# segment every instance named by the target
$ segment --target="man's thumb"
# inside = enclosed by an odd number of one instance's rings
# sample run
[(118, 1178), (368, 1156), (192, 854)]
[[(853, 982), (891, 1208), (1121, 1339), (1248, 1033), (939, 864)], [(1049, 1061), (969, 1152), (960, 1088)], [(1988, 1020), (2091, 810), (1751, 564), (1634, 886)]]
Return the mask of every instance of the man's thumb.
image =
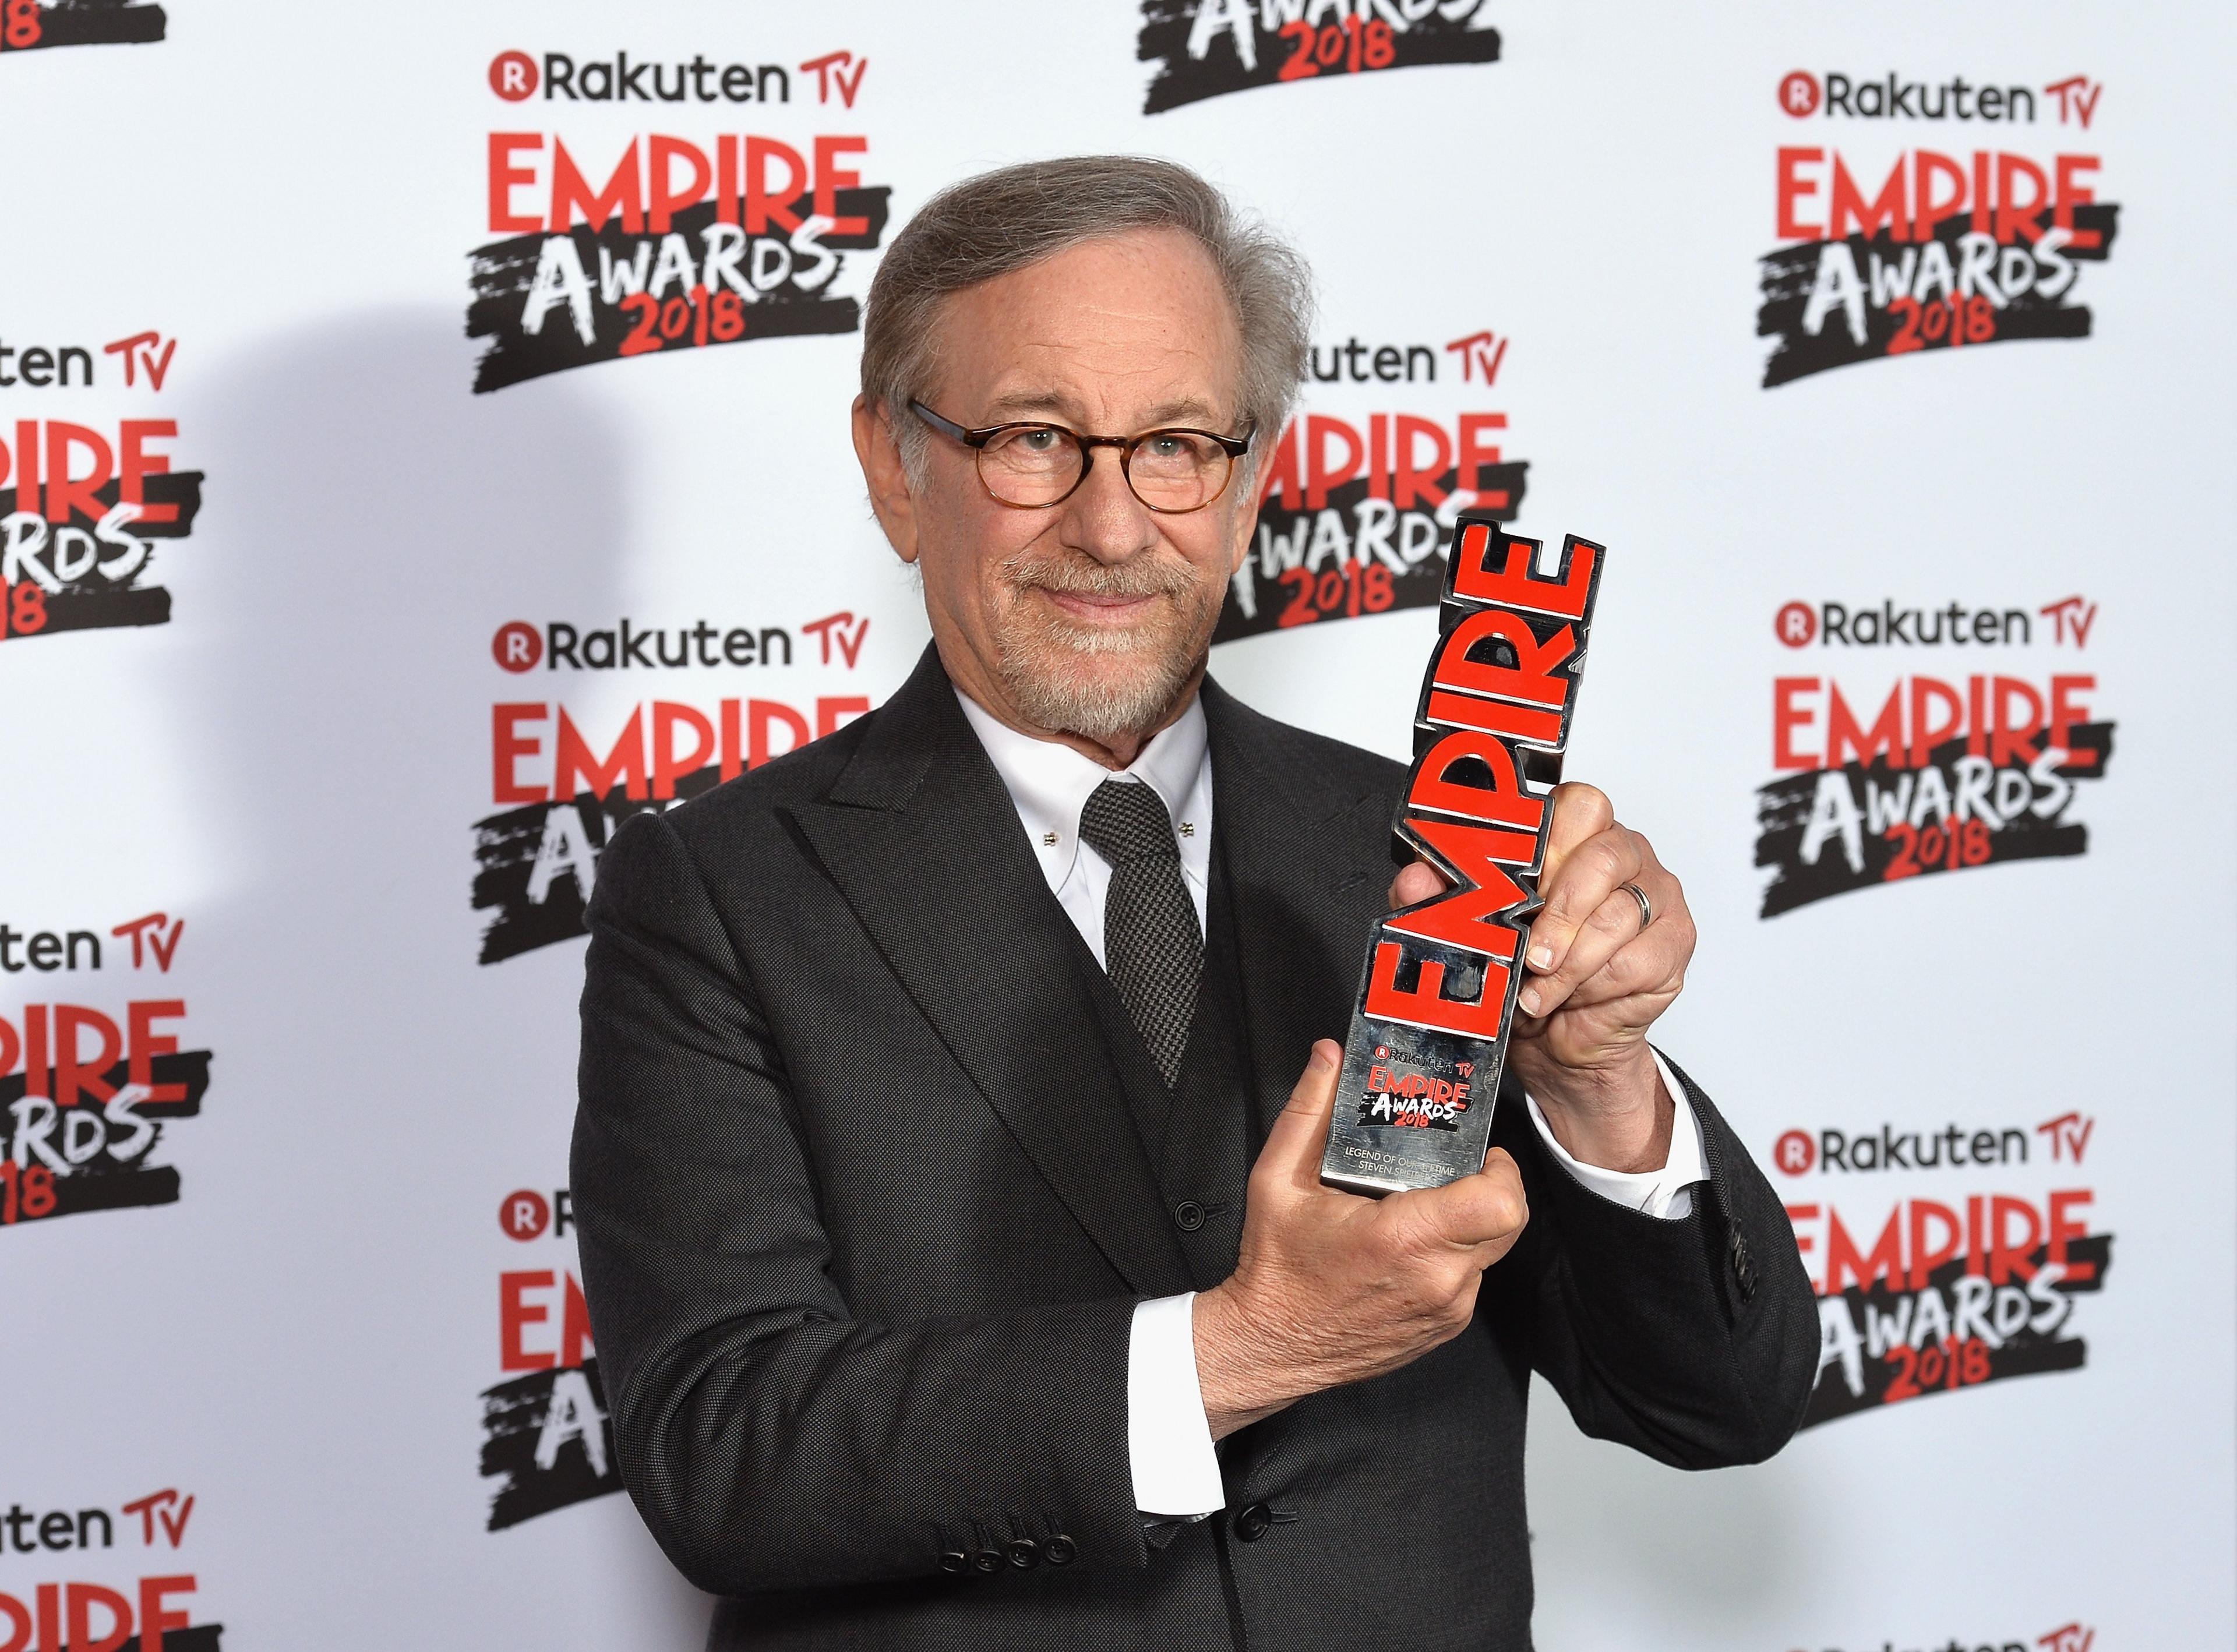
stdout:
[(1316, 1041), (1307, 1065), (1262, 1150), (1259, 1162), (1284, 1181), (1304, 1190), (1317, 1187), (1320, 1165), (1323, 1153), (1343, 1058), (1342, 1047), (1330, 1040)]

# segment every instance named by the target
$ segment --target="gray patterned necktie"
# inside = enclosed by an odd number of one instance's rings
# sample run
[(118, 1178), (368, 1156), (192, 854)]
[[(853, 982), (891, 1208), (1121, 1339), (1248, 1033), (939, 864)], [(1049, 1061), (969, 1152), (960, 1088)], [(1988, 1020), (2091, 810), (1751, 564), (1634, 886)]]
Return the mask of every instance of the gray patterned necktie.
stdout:
[(1082, 810), (1080, 837), (1112, 867), (1105, 907), (1105, 961), (1107, 974), (1169, 1088), (1177, 1081), (1198, 993), (1204, 948), (1197, 913), (1183, 878), (1174, 829), (1163, 802), (1148, 784), (1113, 780), (1100, 783)]

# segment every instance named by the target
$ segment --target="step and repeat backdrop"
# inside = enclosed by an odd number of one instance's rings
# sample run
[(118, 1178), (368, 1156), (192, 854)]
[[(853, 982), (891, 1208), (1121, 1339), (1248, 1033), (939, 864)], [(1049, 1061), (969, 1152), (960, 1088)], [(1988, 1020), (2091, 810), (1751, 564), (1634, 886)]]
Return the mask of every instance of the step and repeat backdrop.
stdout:
[(566, 1170), (584, 905), (613, 829), (863, 716), (897, 686), (927, 638), (919, 598), (870, 519), (847, 435), (867, 283), (897, 228), (944, 182), (1026, 156), (1126, 150), (1184, 159), (1297, 240), (1318, 275), (1310, 382), (1263, 466), (1261, 516), (1212, 658), (1221, 681), (1271, 714), (1402, 755), (1453, 515), (1467, 506), (1612, 547), (1572, 772), (1602, 785), (1686, 880), (1704, 939), (1665, 1042), (1717, 1095), (1779, 1186), (1821, 1300), (1823, 1358), (1805, 1431), (1767, 1466), (1690, 1477), (1581, 1438), (1543, 1389), (1531, 1483), (1542, 1645), (1772, 1652), (2171, 1652), (2237, 1636), (2232, 807), (2232, 404), (2233, 19), (2222, 7), (1535, 4), (1521, 0), (1178, 0), (285, 5), (272, 0), (0, 0), (0, 1651), (696, 1648), (710, 1608), (666, 1567), (622, 1493), (577, 1270)]

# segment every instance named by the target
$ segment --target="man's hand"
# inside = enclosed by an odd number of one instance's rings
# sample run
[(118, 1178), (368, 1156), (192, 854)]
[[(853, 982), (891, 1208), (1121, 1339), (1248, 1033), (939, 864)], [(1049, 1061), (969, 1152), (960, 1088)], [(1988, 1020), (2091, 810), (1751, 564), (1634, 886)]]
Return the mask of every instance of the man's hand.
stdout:
[[(1680, 991), (1697, 936), (1679, 882), (1660, 863), (1646, 837), (1617, 822), (1607, 795), (1590, 786), (1569, 782), (1554, 789), (1541, 891), (1545, 904), (1533, 923), (1508, 1061), (1566, 1149), (1582, 1162), (1613, 1171), (1659, 1170), (1666, 1160), (1675, 1100), (1665, 1094), (1645, 1040), (1648, 1028)], [(1394, 907), (1430, 899), (1447, 885), (1434, 868), (1418, 862), (1400, 871), (1389, 891)], [(1653, 922), (1642, 926), (1641, 909), (1625, 883), (1643, 890), (1653, 908)]]
[(1511, 1156), (1494, 1148), (1481, 1171), (1442, 1187), (1396, 1193), (1377, 1200), (1323, 1186), (1318, 1180), (1342, 1060), (1340, 1046), (1321, 1041), (1252, 1169), (1237, 1268), (1226, 1282), (1195, 1299), (1193, 1328), (1200, 1385), (1212, 1437), (1218, 1439), (1310, 1393), (1394, 1371), (1460, 1333), (1471, 1319), (1483, 1271), (1513, 1247), (1528, 1217), (1520, 1173)]

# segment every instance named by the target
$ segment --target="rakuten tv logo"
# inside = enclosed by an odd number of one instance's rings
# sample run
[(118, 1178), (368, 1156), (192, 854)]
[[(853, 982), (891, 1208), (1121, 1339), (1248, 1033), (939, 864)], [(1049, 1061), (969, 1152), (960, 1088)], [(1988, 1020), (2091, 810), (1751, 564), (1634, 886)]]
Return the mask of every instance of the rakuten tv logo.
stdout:
[[(486, 74), (491, 90), (507, 102), (518, 102), (539, 96), (547, 102), (788, 103), (792, 100), (792, 71), (777, 63), (716, 63), (698, 53), (688, 60), (649, 60), (622, 50), (609, 56), (584, 59), (562, 52), (545, 52), (539, 57), (511, 49), (492, 58)], [(837, 101), (852, 109), (868, 61), (841, 49), (797, 64), (802, 80), (813, 76), (819, 103)]]
[(2027, 645), (2033, 642), (2039, 619), (2054, 644), (2086, 649), (2099, 611), (2097, 605), (2077, 593), (2029, 611), (2015, 608), (1971, 607), (1954, 600), (1940, 607), (1898, 605), (1891, 598), (1876, 604), (1787, 602), (1774, 616), (1774, 633), (1787, 648), (1826, 647), (1966, 646)]
[(2070, 1110), (2028, 1130), (2012, 1127), (1967, 1128), (1953, 1123), (1939, 1130), (1900, 1129), (1890, 1123), (1861, 1133), (1830, 1127), (1813, 1133), (1792, 1128), (1776, 1139), (1772, 1163), (1787, 1176), (1967, 1168), (2028, 1164), (2031, 1150), (2057, 1163), (2082, 1163), (2094, 1130), (2095, 1120)]
[[(1957, 75), (1933, 83), (1909, 78), (1894, 70), (1870, 77), (1829, 70), (1822, 76), (1798, 69), (1783, 76), (1778, 89), (1778, 107), (1792, 118), (1804, 119), (1817, 116), (1870, 120), (1915, 120), (1998, 122), (2036, 122), (2038, 105), (2035, 89), (2023, 85), (1976, 84)], [(2104, 86), (2078, 74), (2042, 87), (2043, 103), (2056, 109), (2058, 122), (2089, 127)]]

